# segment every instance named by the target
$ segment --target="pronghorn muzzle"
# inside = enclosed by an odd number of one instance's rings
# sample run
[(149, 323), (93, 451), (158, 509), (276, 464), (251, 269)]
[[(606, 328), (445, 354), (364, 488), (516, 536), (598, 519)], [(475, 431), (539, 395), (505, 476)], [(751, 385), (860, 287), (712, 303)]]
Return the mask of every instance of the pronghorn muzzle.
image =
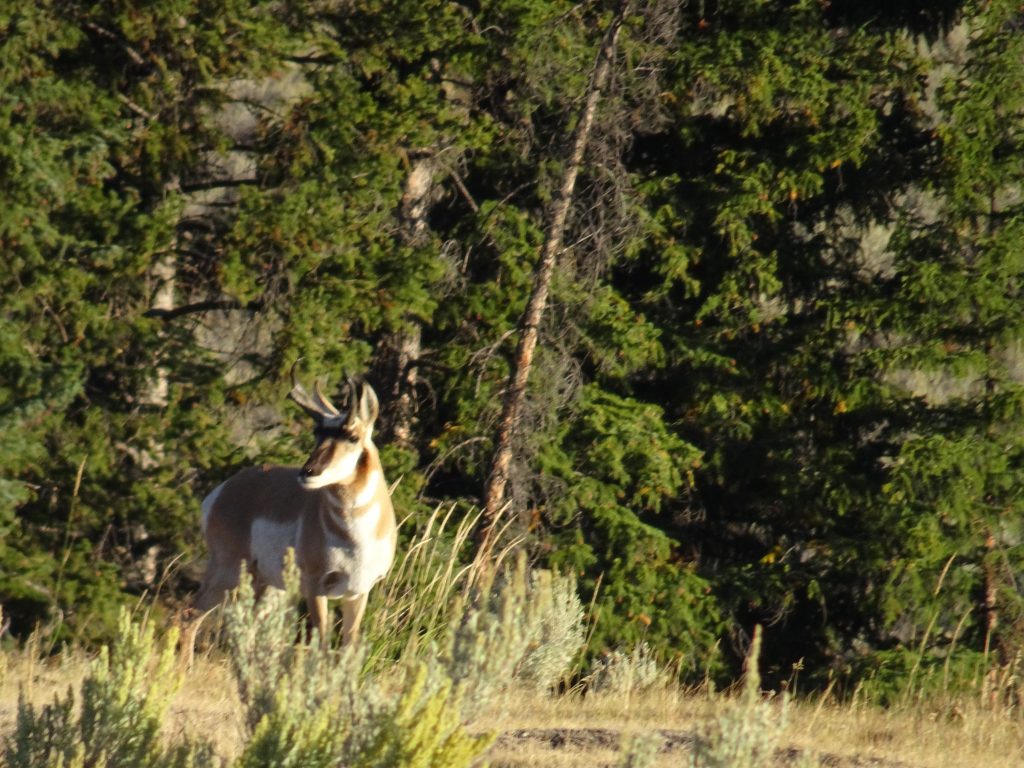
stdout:
[(315, 449), (310, 457), (300, 470), (298, 480), (300, 484), (304, 486), (314, 484), (314, 481), (322, 475), (330, 465), (332, 454), (328, 442), (323, 442)]

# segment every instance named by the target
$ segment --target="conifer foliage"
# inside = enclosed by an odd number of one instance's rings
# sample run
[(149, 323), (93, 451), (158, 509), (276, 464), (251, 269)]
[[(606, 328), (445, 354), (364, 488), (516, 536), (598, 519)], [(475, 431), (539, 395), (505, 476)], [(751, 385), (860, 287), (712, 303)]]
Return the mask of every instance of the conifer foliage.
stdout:
[(522, 318), (598, 51), (622, 8), (626, 12), (565, 222), (507, 470), (508, 524), (535, 560), (573, 573), (591, 614), (590, 650), (645, 646), (693, 678), (738, 671), (750, 627), (764, 624), (763, 674), (785, 677), (802, 658), (812, 674), (908, 678), (936, 666), (967, 676), (1022, 649), (1020, 463), (1024, 449), (1023, 11), (1010, 0), (868, 3), (783, 0), (571, 4), (562, 0), (284, 2), (167, 0), (149, 3), (41, 1), (0, 10), (0, 601), (17, 634), (45, 621), (62, 637), (109, 638), (121, 603), (159, 587), (172, 602), (188, 592), (190, 567), (170, 564), (201, 555), (196, 512), (202, 495), (241, 464), (300, 460), (310, 438), (284, 402), (284, 374), (296, 358), (331, 384), (347, 373), (367, 373), (383, 397), (383, 421), (409, 436), (382, 447), (410, 531), (442, 500), (481, 504)]

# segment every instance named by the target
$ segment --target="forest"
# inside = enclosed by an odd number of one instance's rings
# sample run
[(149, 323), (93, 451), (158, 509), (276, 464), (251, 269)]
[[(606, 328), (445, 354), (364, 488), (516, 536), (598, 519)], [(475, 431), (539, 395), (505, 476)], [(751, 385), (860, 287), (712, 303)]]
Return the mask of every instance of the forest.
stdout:
[(759, 623), (764, 680), (872, 691), (880, 700), (935, 669), (948, 685), (1011, 662), (1024, 650), (1024, 484), (1024, 6), (1011, 0), (213, 0), (39, 0), (0, 8), (0, 599), (10, 644), (43, 626), (56, 641), (96, 645), (116, 633), (120, 608), (152, 599), (168, 619), (194, 593), (205, 553), (198, 521), (203, 495), (242, 466), (303, 463), (313, 443), (309, 422), (287, 398), (292, 367), (340, 400), (347, 376), (362, 376), (376, 389), (383, 410), (375, 433), (406, 543), (441, 506), (514, 544), (536, 566), (574, 575), (587, 616), (589, 657), (642, 642), (684, 681), (734, 680)]

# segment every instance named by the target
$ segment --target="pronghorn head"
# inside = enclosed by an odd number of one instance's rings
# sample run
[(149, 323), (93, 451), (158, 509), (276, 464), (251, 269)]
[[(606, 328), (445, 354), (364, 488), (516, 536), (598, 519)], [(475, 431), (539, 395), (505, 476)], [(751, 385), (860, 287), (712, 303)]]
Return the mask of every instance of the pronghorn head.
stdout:
[(312, 398), (297, 380), (293, 364), (292, 373), (292, 389), (288, 396), (315, 420), (314, 433), (316, 444), (309, 458), (299, 473), (298, 482), (305, 488), (311, 490), (331, 485), (351, 483), (355, 479), (360, 460), (368, 448), (372, 447), (372, 430), (379, 411), (378, 399), (373, 389), (366, 383), (349, 378), (347, 384), (348, 413), (342, 414), (321, 391), (319, 382), (314, 383), (314, 394)]

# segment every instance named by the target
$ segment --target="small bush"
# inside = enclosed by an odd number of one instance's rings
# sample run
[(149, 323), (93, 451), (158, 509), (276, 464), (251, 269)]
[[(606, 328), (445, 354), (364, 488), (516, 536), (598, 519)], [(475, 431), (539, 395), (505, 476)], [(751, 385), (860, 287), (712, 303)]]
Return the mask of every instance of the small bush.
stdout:
[(618, 768), (652, 768), (655, 763), (660, 744), (659, 739), (652, 735), (638, 735), (624, 740), (619, 761)]
[(541, 570), (530, 573), (530, 587), (526, 602), (531, 637), (527, 650), (516, 671), (516, 677), (542, 689), (546, 689), (562, 681), (585, 643), (584, 609), (577, 592), (576, 579), (571, 575), (563, 575), (550, 571)]
[(640, 642), (629, 653), (619, 650), (610, 652), (597, 662), (589, 678), (589, 689), (595, 693), (617, 695), (625, 695), (647, 691), (657, 686), (664, 686), (668, 681), (668, 675), (658, 663), (653, 652), (646, 643)]
[[(472, 534), (480, 515), (466, 515), (453, 527), (456, 507), (436, 507), (420, 534), (411, 541), (388, 578), (372, 598), (363, 636), (372, 652), (371, 663), (379, 667), (381, 661), (391, 664), (397, 658), (433, 656), (439, 646), (456, 683), (482, 675), (500, 686), (514, 679), (539, 688), (552, 687), (565, 677), (585, 641), (584, 610), (577, 594), (575, 577), (542, 570), (531, 572), (522, 556), (495, 580), (491, 561), (467, 561), (472, 552)], [(489, 698), (482, 685), (466, 683), (468, 697), (478, 704)], [(496, 557), (503, 560), (507, 548)]]
[[(779, 764), (776, 754), (786, 723), (788, 698), (785, 694), (777, 701), (763, 699), (760, 687), (761, 681), (758, 667), (761, 642), (761, 628), (757, 625), (746, 660), (743, 690), (739, 701), (730, 703), (696, 742), (691, 757), (691, 768), (772, 768)], [(813, 764), (806, 755), (789, 763), (796, 768), (804, 768)]]
[(209, 745), (187, 743), (165, 748), (160, 733), (168, 705), (181, 680), (175, 669), (177, 632), (171, 630), (159, 646), (154, 642), (152, 625), (133, 626), (128, 612), (123, 610), (119, 618), (117, 639), (110, 648), (103, 647), (81, 686), (81, 705), (76, 707), (74, 690), (37, 709), (20, 696), (14, 733), (4, 743), (5, 764), (11, 768), (48, 768), (52, 766), (102, 768), (196, 768), (216, 764)]
[(362, 655), (349, 651), (327, 655), (319, 651), (319, 638), (314, 631), (311, 647), (296, 642), (305, 629), (298, 608), (299, 574), (294, 562), (294, 554), (289, 550), (285, 568), (285, 591), (269, 589), (257, 600), (249, 574), (243, 570), (238, 587), (224, 610), (224, 626), (230, 662), (244, 710), (246, 726), (252, 731), (264, 716), (282, 706), (287, 706), (298, 712), (314, 711), (338, 697), (357, 698), (363, 663)]
[(375, 725), (373, 740), (351, 765), (361, 768), (444, 768), (470, 765), (493, 742), (493, 735), (470, 735), (460, 720), (459, 694), (454, 692), (451, 680), (445, 677), (438, 666), (421, 663), (405, 667), (400, 699)]
[(570, 663), (583, 644), (583, 609), (575, 593), (575, 583), (570, 577), (560, 577), (547, 572), (531, 573), (526, 564), (525, 555), (520, 555), (514, 566), (506, 569), (493, 583), (485, 578), (479, 583), (472, 599), (455, 609), (451, 629), (442, 648), (441, 658), (448, 674), (459, 686), (467, 711), (482, 712), (500, 691), (519, 679), (531, 685), (550, 686), (568, 673)]
[[(459, 694), (442, 666), (409, 659), (400, 662), (391, 679), (366, 671), (365, 645), (329, 653), (321, 651), (314, 636), (312, 647), (294, 644), (301, 625), (294, 595), (271, 591), (257, 603), (246, 574), (224, 618), (231, 656), (250, 735), (238, 763), (240, 768), (284, 767), (335, 768), (341, 764), (349, 768), (457, 768), (469, 765), (493, 741), (491, 736), (470, 736), (463, 721)], [(286, 585), (293, 591), (298, 579), (293, 563), (288, 563)]]

